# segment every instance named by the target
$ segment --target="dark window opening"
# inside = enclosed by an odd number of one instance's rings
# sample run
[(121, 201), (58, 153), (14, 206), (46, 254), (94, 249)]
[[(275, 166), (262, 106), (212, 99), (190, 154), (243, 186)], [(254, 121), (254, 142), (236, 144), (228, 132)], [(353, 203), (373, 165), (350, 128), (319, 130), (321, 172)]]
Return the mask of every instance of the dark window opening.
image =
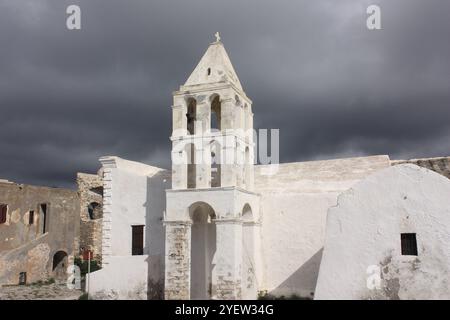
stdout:
[(102, 214), (102, 208), (100, 204), (96, 202), (93, 202), (88, 205), (88, 214), (90, 219), (93, 220), (101, 218)]
[(25, 272), (20, 272), (19, 275), (19, 285), (26, 285), (27, 277), (27, 273)]
[(402, 233), (401, 236), (401, 249), (402, 255), (413, 255), (417, 256), (418, 254), (417, 245), (416, 234), (414, 233)]
[(144, 225), (135, 225), (137, 226), (132, 226), (132, 255), (143, 255), (144, 241)]
[(5, 204), (0, 204), (0, 224), (2, 224), (6, 223), (7, 217), (8, 206)]
[(188, 102), (186, 118), (187, 118), (187, 130), (189, 134), (189, 135), (193, 135), (195, 132), (196, 109), (196, 100), (192, 98), (188, 100)]
[(211, 132), (221, 131), (221, 105), (220, 98), (221, 97), (217, 96), (212, 100), (211, 107)]
[(101, 187), (95, 187), (90, 189), (91, 192), (101, 196), (103, 196), (103, 187), (99, 186)]
[(40, 204), (39, 206), (40, 212), (41, 226), (41, 230), (42, 234), (46, 233), (48, 230), (48, 223), (47, 208), (47, 204)]
[(30, 210), (29, 213), (29, 225), (33, 225), (34, 223), (34, 210)]
[(207, 73), (208, 76), (212, 75), (211, 74), (211, 68), (208, 68)]

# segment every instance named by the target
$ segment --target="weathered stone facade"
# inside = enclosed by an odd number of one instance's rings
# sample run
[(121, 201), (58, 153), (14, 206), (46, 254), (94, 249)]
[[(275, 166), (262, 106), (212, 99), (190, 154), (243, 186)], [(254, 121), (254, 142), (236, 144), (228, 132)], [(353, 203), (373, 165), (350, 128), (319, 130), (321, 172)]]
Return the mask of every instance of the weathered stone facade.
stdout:
[(190, 223), (180, 223), (166, 223), (166, 239), (168, 239), (166, 249), (166, 256), (169, 263), (168, 264), (165, 271), (165, 278), (168, 279), (165, 284), (165, 298), (174, 300), (185, 299), (189, 299), (190, 293), (190, 246), (191, 228)]
[(2, 181), (0, 185), (0, 203), (7, 206), (6, 222), (0, 224), (0, 284), (19, 284), (19, 277), (29, 283), (50, 278), (63, 279), (67, 278), (66, 267), (73, 262), (74, 255), (77, 251), (75, 241), (76, 236), (79, 232), (79, 200), (77, 192), (70, 190), (19, 184)]
[(450, 179), (450, 157), (437, 157), (433, 158), (412, 159), (408, 160), (392, 160), (391, 163), (392, 165), (407, 164), (414, 164), (421, 167), (434, 171)]
[(80, 223), (79, 246), (80, 255), (89, 250), (93, 255), (93, 259), (101, 263), (102, 259), (102, 231), (103, 209), (103, 185), (102, 172), (98, 172), (100, 173), (93, 175), (94, 174), (77, 173), (77, 183), (80, 200)]

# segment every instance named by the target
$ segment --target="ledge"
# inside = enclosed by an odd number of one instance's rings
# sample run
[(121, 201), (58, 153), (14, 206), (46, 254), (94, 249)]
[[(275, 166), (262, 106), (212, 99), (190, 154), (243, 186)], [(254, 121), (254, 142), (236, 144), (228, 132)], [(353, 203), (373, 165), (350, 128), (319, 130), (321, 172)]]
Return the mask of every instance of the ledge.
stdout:
[(240, 187), (234, 186), (230, 186), (228, 187), (219, 187), (207, 188), (177, 189), (166, 189), (166, 193), (178, 193), (199, 192), (206, 192), (204, 191), (210, 192), (231, 191), (237, 191), (248, 194), (258, 196), (260, 196), (260, 194), (255, 192), (244, 189)]

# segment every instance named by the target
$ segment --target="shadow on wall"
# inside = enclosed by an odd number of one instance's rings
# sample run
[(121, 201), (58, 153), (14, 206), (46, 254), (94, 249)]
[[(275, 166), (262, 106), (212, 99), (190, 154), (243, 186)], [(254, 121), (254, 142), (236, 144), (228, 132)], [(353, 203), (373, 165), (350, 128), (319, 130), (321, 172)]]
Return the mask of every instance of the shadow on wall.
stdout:
[(166, 205), (166, 197), (165, 193), (166, 185), (169, 180), (165, 176), (165, 172), (160, 172), (147, 178), (147, 199), (144, 205), (146, 207), (145, 228), (145, 236), (144, 253), (148, 255), (147, 261), (148, 265), (147, 290), (147, 299), (164, 299), (164, 267), (165, 241), (163, 221), (163, 215)]
[(277, 287), (269, 292), (269, 295), (276, 298), (283, 296), (287, 297), (292, 296), (296, 296), (299, 298), (303, 298), (312, 299), (314, 296), (314, 291), (316, 286), (320, 264), (322, 258), (323, 248), (319, 249), (312, 257), (301, 266), (290, 276)]

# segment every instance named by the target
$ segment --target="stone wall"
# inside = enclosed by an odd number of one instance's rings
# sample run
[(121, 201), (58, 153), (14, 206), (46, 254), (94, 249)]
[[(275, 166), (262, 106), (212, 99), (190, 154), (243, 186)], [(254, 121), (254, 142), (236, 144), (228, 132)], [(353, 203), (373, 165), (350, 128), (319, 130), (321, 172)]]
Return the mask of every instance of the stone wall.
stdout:
[[(3, 182), (0, 185), (0, 203), (8, 206), (6, 223), (0, 225), (0, 284), (19, 284), (19, 273), (26, 271), (27, 283), (50, 278), (65, 278), (65, 268), (73, 261), (76, 236), (79, 232), (79, 198), (77, 192), (70, 190), (35, 186)], [(59, 262), (54, 270), (53, 265), (55, 254), (62, 251), (67, 256)], [(43, 233), (43, 209), (40, 204), (46, 204), (46, 229)], [(30, 212), (34, 212), (34, 219), (30, 219)]]
[(450, 157), (437, 157), (435, 158), (424, 158), (420, 159), (400, 160), (395, 160), (391, 161), (392, 166), (393, 165), (405, 164), (407, 163), (416, 165), (436, 172), (450, 179)]
[(189, 299), (190, 293), (190, 241), (191, 237), (190, 230), (190, 224), (186, 223), (166, 223), (166, 261), (165, 279), (167, 279), (165, 285), (165, 299), (170, 300)]
[(80, 200), (80, 228), (79, 243), (80, 255), (85, 250), (90, 250), (93, 254), (93, 259), (98, 261), (101, 265), (102, 257), (102, 231), (103, 209), (103, 185), (102, 172), (95, 175), (91, 174), (79, 173), (77, 175), (77, 183)]

